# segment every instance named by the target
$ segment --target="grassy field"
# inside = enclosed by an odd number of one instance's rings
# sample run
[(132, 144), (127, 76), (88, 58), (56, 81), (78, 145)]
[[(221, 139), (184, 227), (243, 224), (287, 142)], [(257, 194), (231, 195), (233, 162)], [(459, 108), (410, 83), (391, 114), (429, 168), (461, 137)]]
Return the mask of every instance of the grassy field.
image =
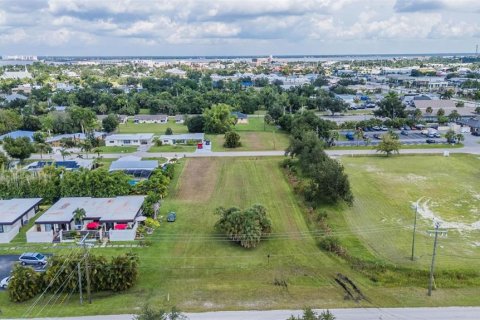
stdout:
[(101, 153), (132, 153), (136, 151), (137, 149), (137, 147), (122, 146), (101, 146), (103, 147), (99, 147)]
[(170, 127), (173, 131), (173, 134), (179, 134), (188, 133), (188, 129), (186, 125), (180, 124), (175, 123), (174, 119), (170, 117), (168, 124), (146, 124), (148, 123), (137, 124), (133, 123), (133, 120), (129, 120), (126, 124), (120, 124), (117, 130), (117, 133), (152, 133), (156, 134), (161, 135), (165, 134), (166, 129)]
[(151, 153), (170, 152), (176, 152), (180, 153), (187, 152), (193, 152), (196, 150), (196, 146), (180, 145), (164, 145), (160, 146), (153, 146), (147, 151)]
[[(139, 284), (127, 293), (114, 295), (96, 294), (92, 305), (79, 306), (76, 296), (64, 302), (63, 308), (47, 308), (38, 315), (44, 316), (84, 314), (130, 313), (145, 302), (158, 306), (175, 305), (182, 310), (259, 309), (298, 307), (308, 304), (331, 306), (335, 305), (354, 306), (355, 302), (344, 302), (342, 292), (333, 282), (336, 271), (351, 274), (347, 266), (319, 250), (314, 237), (310, 233), (302, 214), (302, 210), (285, 179), (276, 159), (218, 159), (188, 159), (182, 174), (173, 181), (171, 194), (161, 208), (162, 215), (171, 210), (177, 211), (177, 223), (165, 224), (151, 236), (152, 246), (147, 248), (136, 248), (130, 249), (139, 253), (141, 261)], [(273, 234), (270, 240), (265, 240), (256, 249), (246, 250), (226, 240), (213, 229), (217, 218), (213, 212), (217, 206), (238, 206), (244, 208), (259, 202), (266, 206), (273, 223)], [(0, 298), (3, 316), (20, 316), (33, 301), (21, 304), (9, 304), (7, 295), (2, 292)], [(128, 249), (92, 249), (96, 252), (112, 254)], [(285, 280), (288, 284), (288, 290), (273, 284), (275, 279)], [(39, 304), (46, 305), (47, 299)], [(40, 311), (39, 306), (33, 315)]]
[[(433, 239), (427, 235), (427, 230), (433, 229), (434, 222), (426, 214), (432, 214), (444, 221), (443, 226), (449, 228), (448, 238), (441, 238), (437, 262), (438, 269), (447, 268), (470, 269), (472, 264), (480, 262), (480, 243), (479, 226), (475, 227), (474, 223), (480, 221), (480, 175), (478, 169), (480, 162), (479, 157), (467, 155), (448, 156), (420, 156), (372, 157), (344, 157), (342, 161), (350, 177), (355, 199), (354, 207), (345, 208), (341, 219), (334, 220), (338, 228), (348, 227), (372, 254), (401, 265), (413, 265), (426, 268), (431, 261)], [(408, 261), (411, 251), (412, 231), (415, 211), (412, 205), (420, 200), (417, 229), (416, 250), (416, 262)], [(349, 242), (355, 251), (355, 241)], [(347, 243), (353, 238), (348, 236)]]
[[(306, 210), (289, 185), (279, 165), (281, 158), (194, 158), (180, 161), (167, 198), (161, 207), (161, 216), (172, 210), (177, 212), (177, 222), (169, 224), (164, 223), (149, 239), (153, 245), (145, 248), (95, 248), (92, 252), (111, 255), (130, 250), (141, 255), (139, 284), (125, 294), (94, 294), (94, 304), (79, 306), (77, 295), (65, 300), (61, 308), (47, 304), (49, 296), (41, 301), (32, 316), (59, 316), (122, 313), (131, 313), (147, 302), (158, 307), (176, 306), (185, 311), (299, 308), (304, 306), (323, 307), (433, 306), (448, 305), (479, 305), (478, 283), (462, 288), (443, 288), (444, 281), (441, 277), (435, 278), (439, 288), (431, 298), (426, 296), (427, 278), (413, 281), (407, 274), (386, 273), (385, 277), (390, 277), (391, 285), (384, 285), (353, 269), (343, 260), (319, 250), (317, 243), (320, 233), (304, 219)], [(412, 203), (423, 197), (422, 210), (428, 207), (446, 221), (459, 221), (469, 226), (478, 219), (479, 189), (478, 157), (457, 155), (451, 157), (431, 156), (358, 157), (341, 159), (350, 177), (355, 199), (353, 207), (339, 206), (321, 208), (328, 211), (328, 220), (334, 234), (339, 237), (351, 255), (367, 259), (379, 259), (414, 269), (428, 270), (433, 240), (425, 234), (432, 226), (432, 222), (419, 216), (417, 234), (417, 259), (414, 263), (409, 260), (413, 216)], [(212, 214), (217, 206), (236, 206), (244, 208), (256, 203), (266, 206), (273, 225), (272, 235), (255, 249), (244, 249), (228, 241), (213, 228), (218, 217)], [(448, 238), (440, 238), (436, 270), (477, 270), (480, 257), (478, 232), (461, 232), (450, 230)], [(359, 286), (370, 302), (355, 302), (344, 300), (344, 291), (333, 281), (337, 272), (347, 275)], [(5, 292), (0, 292), (0, 306), (5, 317), (19, 317), (33, 301), (21, 304), (10, 304)], [(275, 279), (287, 281), (288, 289), (274, 285)]]
[[(464, 147), (464, 145), (460, 143), (461, 144), (443, 144), (437, 143), (439, 144), (430, 144), (408, 145), (402, 145), (399, 151), (401, 153), (403, 148), (404, 149), (445, 149), (460, 148)], [(376, 146), (363, 146), (359, 145), (361, 146), (336, 146), (328, 148), (327, 150), (376, 150)]]
[(224, 141), (224, 135), (207, 135), (206, 138), (212, 140), (212, 151), (251, 151), (274, 150), (284, 150), (288, 147), (289, 143), (289, 139), (287, 134), (280, 132), (276, 132), (272, 131), (268, 132), (259, 132), (237, 131), (241, 138), (240, 139), (242, 146), (238, 148), (233, 149), (225, 148), (223, 147)]

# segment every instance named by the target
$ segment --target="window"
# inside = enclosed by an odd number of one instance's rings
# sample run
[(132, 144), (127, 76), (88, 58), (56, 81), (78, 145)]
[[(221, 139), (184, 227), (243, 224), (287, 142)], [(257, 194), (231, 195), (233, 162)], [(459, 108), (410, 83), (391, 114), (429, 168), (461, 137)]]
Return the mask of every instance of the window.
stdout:
[(52, 231), (53, 227), (53, 225), (51, 224), (45, 224), (45, 231), (47, 232)]
[(3, 225), (0, 224), (0, 233), (3, 233), (4, 231), (4, 229)]
[(114, 141), (109, 141), (109, 143), (114, 144), (116, 142)]
[(123, 143), (126, 144), (130, 144), (131, 142), (131, 140), (123, 140)]

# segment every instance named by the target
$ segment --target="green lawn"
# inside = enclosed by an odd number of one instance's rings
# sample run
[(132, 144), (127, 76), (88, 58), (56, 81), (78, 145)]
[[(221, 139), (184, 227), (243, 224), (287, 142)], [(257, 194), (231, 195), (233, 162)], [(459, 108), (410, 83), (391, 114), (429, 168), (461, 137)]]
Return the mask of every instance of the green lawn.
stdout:
[(180, 152), (178, 153), (185, 152), (193, 152), (196, 150), (196, 146), (180, 145), (164, 145), (160, 146), (153, 146), (147, 151), (151, 153), (172, 152)]
[[(439, 143), (440, 144), (430, 144), (408, 145), (402, 145), (399, 151), (401, 153), (403, 148), (404, 149), (444, 149), (461, 148), (465, 145), (461, 144), (454, 144), (456, 145)], [(377, 148), (374, 146), (363, 146), (359, 145), (361, 146), (336, 146), (328, 148), (327, 150), (374, 150)]]
[[(473, 223), (480, 221), (480, 177), (478, 169), (480, 162), (479, 157), (468, 155), (454, 155), (449, 157), (416, 155), (417, 156), (373, 157), (344, 157), (342, 161), (350, 177), (355, 199), (354, 207), (346, 208), (343, 216), (345, 220), (340, 219), (334, 220), (339, 229), (348, 227), (365, 245), (370, 253), (398, 264), (428, 268), (431, 258), (433, 239), (427, 235), (427, 230), (434, 228), (432, 220), (419, 216), (417, 228), (416, 254), (417, 260), (413, 263), (408, 260), (411, 252), (412, 229), (414, 217), (413, 203), (422, 198), (421, 212), (431, 212), (446, 222), (460, 224), (460, 228), (450, 228), (447, 238), (440, 238), (440, 245), (437, 263), (439, 269), (445, 268), (470, 269), (473, 263), (480, 260), (480, 230), (464, 230), (472, 227)], [(352, 251), (357, 249), (353, 241)], [(441, 279), (436, 280), (441, 283)]]
[(263, 132), (259, 132), (237, 131), (241, 137), (240, 139), (242, 146), (238, 148), (233, 149), (225, 148), (223, 147), (224, 139), (224, 135), (207, 135), (206, 138), (212, 140), (212, 151), (251, 151), (274, 150), (284, 150), (288, 147), (289, 143), (289, 139), (287, 134), (280, 132), (271, 131)]
[[(354, 270), (343, 260), (319, 250), (317, 240), (320, 236), (316, 227), (305, 220), (306, 210), (299, 198), (293, 192), (279, 165), (282, 158), (193, 158), (180, 161), (170, 188), (170, 193), (163, 203), (160, 215), (165, 216), (168, 211), (177, 211), (177, 222), (163, 224), (149, 239), (153, 245), (145, 248), (95, 248), (93, 252), (111, 255), (127, 251), (137, 252), (141, 258), (139, 283), (130, 291), (120, 294), (94, 294), (94, 304), (79, 306), (77, 294), (59, 304), (47, 304), (50, 295), (40, 301), (32, 316), (57, 316), (132, 313), (145, 303), (160, 307), (176, 306), (185, 311), (235, 310), (298, 308), (309, 306), (320, 308), (349, 307), (479, 305), (478, 279), (464, 288), (444, 288), (444, 278), (436, 276), (437, 289), (431, 298), (426, 296), (427, 278), (417, 279), (391, 272), (383, 276), (391, 279), (385, 284)], [(480, 200), (479, 157), (461, 155), (449, 156), (416, 156), (374, 157), (346, 157), (341, 159), (349, 176), (356, 201), (351, 208), (343, 205), (321, 208), (328, 211), (328, 223), (352, 256), (391, 262), (398, 266), (427, 271), (429, 266), (433, 239), (425, 235), (432, 222), (422, 218), (418, 218), (416, 262), (409, 261), (413, 216), (411, 203), (424, 196), (431, 199), (427, 205), (445, 221), (455, 221), (470, 225), (479, 219), (478, 209)], [(244, 249), (228, 241), (213, 228), (218, 217), (212, 214), (217, 206), (236, 206), (244, 208), (257, 203), (265, 205), (273, 224), (272, 235), (255, 249)], [(436, 270), (478, 270), (480, 240), (478, 232), (461, 232), (450, 230), (448, 238), (440, 238)], [(356, 302), (345, 300), (343, 291), (333, 280), (338, 271), (350, 277), (368, 298), (370, 302)], [(4, 317), (19, 317), (34, 301), (11, 305), (5, 292), (0, 292), (0, 304)], [(274, 285), (274, 280), (286, 280), (289, 289)], [(65, 249), (42, 249), (56, 253)], [(457, 281), (463, 281), (460, 273)]]
[(236, 124), (234, 128), (236, 132), (237, 131), (270, 131), (270, 132), (275, 130), (276, 131), (278, 130), (275, 126), (266, 124), (264, 122), (264, 117), (249, 117), (248, 120), (248, 124)]
[(101, 153), (132, 153), (136, 151), (137, 151), (137, 147), (123, 146), (104, 146), (97, 148), (100, 149)]
[(173, 134), (177, 134), (188, 133), (188, 129), (186, 125), (180, 124), (175, 123), (174, 118), (170, 117), (168, 124), (135, 124), (131, 118), (126, 124), (120, 124), (117, 130), (117, 133), (153, 133), (159, 135), (165, 134), (166, 129), (170, 127), (173, 131)]

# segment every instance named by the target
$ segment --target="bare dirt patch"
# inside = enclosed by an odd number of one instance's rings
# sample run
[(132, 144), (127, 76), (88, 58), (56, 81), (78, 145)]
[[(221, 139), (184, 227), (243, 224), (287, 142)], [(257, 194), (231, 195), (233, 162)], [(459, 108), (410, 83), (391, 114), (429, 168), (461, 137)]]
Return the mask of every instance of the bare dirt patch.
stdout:
[(189, 159), (186, 164), (180, 179), (180, 188), (177, 194), (177, 199), (184, 201), (197, 202), (204, 202), (208, 201), (214, 192), (217, 179), (218, 170), (218, 160), (210, 158), (198, 158), (194, 159)]

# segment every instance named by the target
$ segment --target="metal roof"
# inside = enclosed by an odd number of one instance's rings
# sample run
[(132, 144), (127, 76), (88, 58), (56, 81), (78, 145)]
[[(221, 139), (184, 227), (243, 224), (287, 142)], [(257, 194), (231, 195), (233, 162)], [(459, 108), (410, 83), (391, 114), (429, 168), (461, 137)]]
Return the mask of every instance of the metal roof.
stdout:
[(139, 196), (122, 196), (111, 198), (72, 197), (68, 198), (62, 198), (58, 201), (36, 220), (36, 224), (53, 223), (68, 223), (73, 220), (74, 211), (78, 208), (83, 208), (86, 212), (86, 219), (92, 218), (99, 219), (101, 222), (106, 221), (133, 221), (137, 215), (142, 206), (146, 196), (141, 195)]
[(21, 199), (17, 197), (16, 199), (4, 200), (0, 200), (0, 224), (12, 224), (38, 203), (41, 202), (42, 198), (25, 198)]
[(114, 134), (106, 137), (106, 140), (148, 140), (152, 139), (154, 134), (152, 133), (140, 133), (136, 134)]
[(19, 130), (17, 131), (13, 131), (0, 136), (0, 140), (2, 140), (7, 137), (10, 137), (14, 139), (22, 137), (26, 137), (33, 141), (33, 136), (34, 132), (32, 131), (25, 131)]
[(138, 170), (136, 169), (145, 170), (149, 170), (153, 171), (154, 169), (158, 167), (158, 161), (156, 160), (151, 160), (129, 161), (124, 161), (116, 160), (118, 161), (113, 161), (110, 166), (110, 170), (108, 171), (125, 170)]
[(169, 135), (161, 135), (160, 138), (162, 140), (203, 140), (204, 138), (204, 133), (189, 133), (191, 134), (187, 134)]

